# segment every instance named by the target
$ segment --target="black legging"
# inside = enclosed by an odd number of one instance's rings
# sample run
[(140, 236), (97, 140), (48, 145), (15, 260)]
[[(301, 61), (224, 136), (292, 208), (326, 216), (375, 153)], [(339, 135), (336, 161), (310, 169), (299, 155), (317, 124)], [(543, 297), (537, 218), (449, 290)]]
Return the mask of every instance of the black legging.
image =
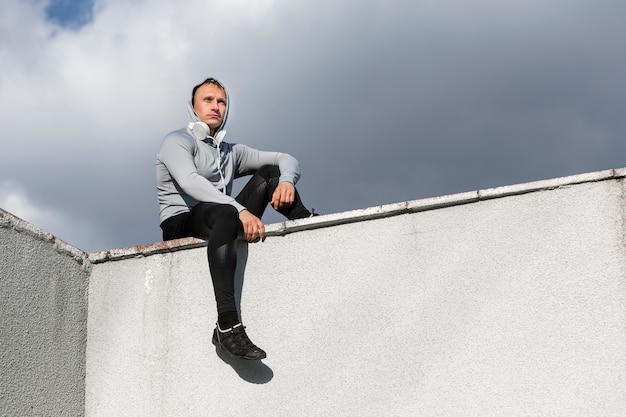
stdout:
[[(218, 319), (221, 328), (229, 328), (236, 324), (240, 321), (237, 311), (234, 294), (234, 280), (237, 261), (237, 237), (242, 228), (237, 209), (232, 205), (207, 202), (195, 205), (189, 213), (184, 213), (166, 220), (161, 224), (164, 240), (193, 236), (208, 240), (207, 256), (217, 305)], [(259, 169), (253, 176), (235, 199), (257, 217), (261, 218), (279, 182), (280, 172), (277, 166), (267, 165)], [(312, 215), (303, 204), (296, 189), (294, 205), (277, 211), (282, 214), (290, 220), (308, 217)]]

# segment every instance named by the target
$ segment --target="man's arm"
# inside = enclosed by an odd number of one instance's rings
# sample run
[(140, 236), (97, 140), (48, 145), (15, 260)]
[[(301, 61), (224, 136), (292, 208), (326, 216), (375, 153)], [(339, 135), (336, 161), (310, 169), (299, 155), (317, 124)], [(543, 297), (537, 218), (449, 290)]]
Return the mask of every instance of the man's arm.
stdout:
[(286, 153), (262, 151), (240, 144), (233, 144), (233, 150), (237, 158), (238, 176), (244, 176), (252, 173), (265, 165), (274, 165), (278, 166), (281, 174), (279, 180), (281, 182), (287, 181), (294, 185), (296, 184), (300, 177), (300, 168), (298, 160), (292, 156)]
[(275, 210), (291, 206), (295, 200), (295, 185), (300, 176), (300, 169), (298, 160), (291, 155), (284, 153), (260, 151), (244, 145), (236, 144), (233, 148), (238, 156), (238, 164), (241, 176), (260, 168), (265, 165), (278, 165), (280, 173), (279, 183), (272, 197), (270, 203)]

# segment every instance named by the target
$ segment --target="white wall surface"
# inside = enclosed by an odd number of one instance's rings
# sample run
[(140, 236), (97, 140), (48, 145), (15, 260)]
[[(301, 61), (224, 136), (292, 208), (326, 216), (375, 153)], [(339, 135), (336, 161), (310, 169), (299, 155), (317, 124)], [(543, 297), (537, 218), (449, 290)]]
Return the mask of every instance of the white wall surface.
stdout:
[(89, 268), (87, 255), (20, 219), (0, 209), (0, 416), (79, 416), (84, 414), (84, 394), (87, 309), (87, 291)]
[(216, 313), (204, 246), (196, 244), (175, 247), (182, 242), (89, 255), (94, 264), (90, 279), (87, 351), (86, 416), (626, 416), (626, 195), (624, 169), (381, 207), (270, 226), (271, 236), (263, 243), (240, 246), (239, 278), (245, 273), (241, 304), (244, 323), (252, 340), (269, 353), (266, 361), (248, 362), (218, 356), (211, 340)]

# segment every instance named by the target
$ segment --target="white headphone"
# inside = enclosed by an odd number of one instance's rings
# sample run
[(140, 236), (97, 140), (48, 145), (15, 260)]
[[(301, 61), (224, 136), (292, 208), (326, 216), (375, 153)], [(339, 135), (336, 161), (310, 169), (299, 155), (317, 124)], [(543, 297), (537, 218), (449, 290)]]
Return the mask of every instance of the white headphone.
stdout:
[(187, 127), (195, 138), (202, 141), (208, 138), (211, 139), (213, 145), (218, 148), (223, 140), (226, 134), (226, 130), (221, 130), (214, 135), (216, 136), (210, 136), (210, 129), (208, 125), (201, 121), (196, 122), (190, 122)]
[(198, 140), (204, 140), (209, 136), (210, 130), (209, 126), (205, 123), (201, 121), (196, 122), (189, 122), (188, 127), (194, 137)]

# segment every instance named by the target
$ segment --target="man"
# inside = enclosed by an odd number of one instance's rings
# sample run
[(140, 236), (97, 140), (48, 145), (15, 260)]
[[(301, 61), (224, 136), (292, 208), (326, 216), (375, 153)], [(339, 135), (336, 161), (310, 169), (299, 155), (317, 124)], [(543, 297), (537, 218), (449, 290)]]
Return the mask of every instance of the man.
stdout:
[[(234, 278), (237, 259), (237, 241), (239, 234), (246, 242), (256, 242), (265, 238), (265, 228), (261, 218), (268, 203), (276, 210), (289, 219), (311, 217), (311, 212), (303, 205), (295, 186), (300, 174), (298, 161), (289, 154), (259, 151), (244, 145), (223, 142), (229, 106), (228, 94), (222, 84), (213, 78), (209, 78), (193, 88), (191, 101), (188, 105), (190, 121), (187, 127), (171, 132), (164, 138), (156, 161), (157, 187), (161, 225), (164, 240), (193, 236), (208, 240), (207, 254), (217, 307), (218, 318), (212, 341), (219, 348), (238, 358), (256, 360), (266, 358), (266, 353), (250, 341), (241, 322), (234, 297)], [(235, 199), (231, 196), (233, 180), (246, 175), (253, 176)]]

